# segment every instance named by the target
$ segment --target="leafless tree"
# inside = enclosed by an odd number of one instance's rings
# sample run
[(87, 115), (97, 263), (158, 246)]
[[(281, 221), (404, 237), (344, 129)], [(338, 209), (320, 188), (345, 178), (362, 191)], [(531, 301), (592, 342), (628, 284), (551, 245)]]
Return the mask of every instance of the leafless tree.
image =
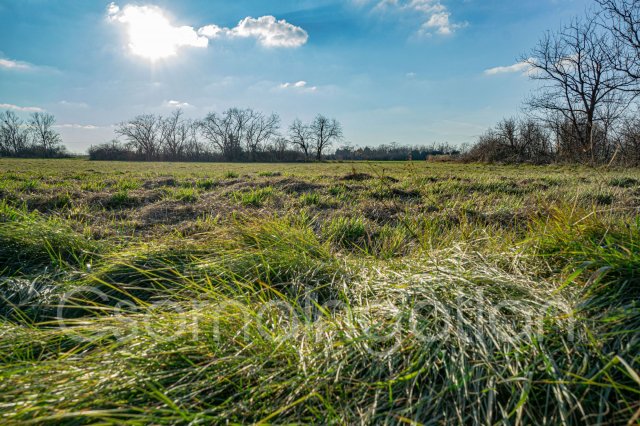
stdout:
[(548, 130), (539, 123), (529, 118), (528, 120), (520, 121), (519, 126), (519, 151), (521, 156), (531, 162), (536, 163), (548, 163), (552, 158), (554, 153)]
[(522, 147), (520, 145), (518, 137), (518, 124), (516, 119), (512, 118), (507, 118), (498, 123), (496, 130), (498, 138), (501, 139), (502, 143), (512, 151), (513, 155), (517, 156)]
[(199, 126), (197, 121), (191, 120), (189, 130), (190, 135), (187, 142), (185, 149), (186, 156), (191, 159), (202, 159), (208, 152), (206, 147), (199, 137)]
[(284, 137), (278, 137), (274, 140), (273, 145), (273, 149), (276, 154), (278, 160), (283, 160), (289, 144), (289, 141)]
[(596, 145), (600, 138), (594, 138), (596, 125), (609, 126), (615, 121), (631, 102), (633, 98), (629, 91), (635, 83), (628, 75), (619, 71), (611, 53), (619, 50), (618, 41), (601, 29), (597, 22), (597, 17), (576, 20), (563, 28), (557, 33), (547, 33), (526, 59), (532, 70), (530, 74), (531, 78), (542, 83), (537, 93), (528, 101), (528, 106), (551, 124), (560, 122), (563, 126), (568, 122), (571, 127), (570, 136), (575, 139), (573, 144), (572, 160), (594, 163), (598, 161), (597, 154), (600, 149)]
[(319, 162), (322, 158), (323, 152), (335, 142), (341, 140), (343, 136), (341, 124), (337, 120), (328, 118), (322, 115), (317, 115), (310, 127), (310, 131), (312, 136), (313, 144), (316, 154), (316, 158)]
[(621, 127), (619, 138), (619, 145), (620, 150), (618, 158), (619, 158), (619, 163), (629, 166), (637, 167), (640, 166), (640, 118), (637, 116), (627, 118)]
[(27, 128), (22, 120), (13, 111), (8, 111), (0, 113), (0, 155), (11, 156), (18, 156), (26, 150), (28, 143), (28, 135)]
[(193, 121), (184, 119), (182, 110), (178, 109), (173, 112), (169, 117), (160, 119), (159, 125), (160, 129), (160, 138), (162, 149), (169, 160), (178, 160), (185, 156), (186, 151), (193, 146), (193, 140), (195, 139), (194, 126)]
[(513, 162), (519, 162), (542, 163), (548, 162), (551, 154), (551, 148), (548, 135), (540, 124), (533, 120), (519, 120), (515, 118), (507, 118), (498, 123), (494, 132), (498, 142), (502, 147), (505, 156), (504, 161)]
[(465, 153), (465, 158), (470, 161), (509, 163), (520, 163), (524, 162), (537, 164), (548, 163), (552, 158), (552, 149), (549, 134), (542, 125), (532, 120), (519, 120), (512, 117), (501, 121), (496, 126), (480, 136), (477, 143)]
[(129, 144), (131, 144), (138, 154), (143, 155), (148, 162), (155, 159), (159, 151), (161, 143), (161, 124), (162, 120), (156, 116), (149, 113), (144, 115), (140, 115), (129, 121), (119, 124), (115, 131), (116, 134), (125, 138)]
[(60, 135), (55, 131), (53, 127), (56, 121), (54, 116), (50, 114), (41, 112), (35, 112), (30, 117), (28, 124), (29, 130), (35, 147), (41, 150), (45, 157), (52, 157), (62, 149), (62, 141)]
[(289, 136), (291, 144), (300, 149), (304, 154), (306, 160), (308, 160), (310, 153), (312, 149), (312, 135), (311, 131), (310, 126), (304, 123), (300, 119), (295, 119), (289, 128)]
[(621, 43), (621, 49), (614, 53), (618, 62), (619, 69), (626, 73), (637, 81), (640, 80), (640, 0), (596, 0), (602, 7), (605, 13), (603, 23)]
[(242, 155), (242, 142), (245, 138), (247, 127), (253, 115), (253, 111), (248, 109), (231, 108), (220, 114), (214, 112), (209, 114), (202, 120), (198, 124), (201, 134), (215, 149), (219, 150), (227, 161), (232, 161), (240, 159)]
[(276, 114), (271, 114), (269, 117), (260, 112), (256, 112), (251, 110), (247, 110), (249, 115), (243, 135), (244, 141), (247, 151), (251, 155), (251, 160), (255, 160), (261, 145), (273, 138), (278, 134), (280, 123), (280, 117)]

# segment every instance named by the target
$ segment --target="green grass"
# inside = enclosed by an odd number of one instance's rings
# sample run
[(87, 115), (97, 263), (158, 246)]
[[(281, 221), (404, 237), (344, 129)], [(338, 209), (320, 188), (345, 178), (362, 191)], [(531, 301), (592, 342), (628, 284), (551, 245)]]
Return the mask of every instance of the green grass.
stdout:
[(218, 185), (218, 182), (210, 178), (200, 179), (196, 184), (197, 188), (201, 189), (205, 191), (208, 191), (214, 188)]
[(138, 204), (138, 199), (133, 196), (126, 190), (118, 190), (118, 192), (111, 194), (109, 198), (105, 204), (109, 208), (114, 209), (118, 209), (123, 208), (132, 207)]
[(277, 171), (263, 171), (258, 173), (258, 176), (263, 177), (277, 177), (282, 175), (282, 173)]
[(313, 192), (311, 193), (305, 193), (300, 196), (300, 200), (303, 205), (307, 206), (311, 206), (318, 205), (321, 203), (320, 194)]
[(0, 419), (7, 424), (303, 424), (639, 424), (640, 412), (640, 225), (637, 170), (594, 170), (576, 167), (499, 166), (419, 163), (231, 164), (150, 164), (0, 159)]
[(68, 263), (78, 266), (84, 264), (86, 259), (98, 250), (99, 243), (91, 240), (74, 230), (65, 220), (55, 217), (47, 217), (35, 212), (29, 213), (23, 210), (12, 207), (3, 202), (0, 206), (0, 263), (4, 272), (12, 274), (29, 270), (48, 267), (59, 268)]
[(274, 191), (272, 187), (268, 186), (267, 187), (255, 189), (252, 189), (248, 191), (244, 191), (234, 192), (233, 196), (236, 201), (241, 203), (243, 206), (258, 207), (262, 207), (267, 200), (272, 197)]
[(329, 239), (337, 245), (344, 248), (359, 248), (365, 251), (370, 240), (365, 221), (360, 217), (347, 217), (339, 216), (334, 218), (328, 223), (326, 232)]
[(182, 188), (175, 190), (170, 193), (170, 198), (186, 203), (194, 203), (198, 201), (199, 197), (199, 191), (195, 188), (188, 187), (186, 188)]

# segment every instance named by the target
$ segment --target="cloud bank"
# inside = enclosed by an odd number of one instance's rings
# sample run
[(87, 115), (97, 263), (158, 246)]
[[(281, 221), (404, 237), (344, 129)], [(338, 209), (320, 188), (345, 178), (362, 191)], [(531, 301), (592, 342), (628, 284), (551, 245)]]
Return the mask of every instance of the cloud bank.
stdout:
[(59, 124), (61, 125), (56, 125), (52, 126), (55, 128), (64, 129), (72, 129), (91, 130), (96, 130), (101, 128), (101, 127), (93, 125), (72, 124)]
[(18, 111), (23, 112), (44, 112), (44, 109), (37, 107), (24, 107), (12, 104), (1, 103), (0, 106), (0, 110), (6, 110), (6, 109)]

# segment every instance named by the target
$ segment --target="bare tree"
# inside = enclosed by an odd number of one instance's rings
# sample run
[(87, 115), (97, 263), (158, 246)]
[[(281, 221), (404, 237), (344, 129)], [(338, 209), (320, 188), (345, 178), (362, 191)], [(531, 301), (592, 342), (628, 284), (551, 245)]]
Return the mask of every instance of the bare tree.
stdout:
[(40, 112), (36, 112), (31, 115), (28, 125), (33, 141), (34, 146), (41, 150), (45, 157), (51, 157), (58, 153), (63, 149), (61, 145), (62, 141), (60, 136), (53, 128), (55, 121), (55, 117), (51, 114)]
[(208, 152), (206, 146), (200, 141), (199, 137), (199, 125), (197, 121), (191, 120), (188, 122), (189, 126), (188, 128), (189, 136), (185, 148), (185, 152), (187, 157), (191, 159), (202, 159)]
[(271, 114), (269, 117), (259, 112), (249, 110), (249, 116), (244, 133), (244, 140), (247, 151), (250, 155), (252, 160), (256, 160), (257, 153), (260, 149), (261, 145), (273, 138), (278, 134), (280, 123), (280, 117), (276, 114)]
[(532, 69), (531, 78), (542, 83), (537, 93), (527, 102), (532, 111), (540, 112), (548, 123), (569, 123), (571, 127), (570, 135), (574, 140), (571, 154), (572, 160), (596, 162), (599, 149), (595, 135), (596, 124), (608, 126), (619, 117), (633, 99), (628, 90), (634, 85), (633, 79), (618, 70), (611, 54), (618, 50), (618, 42), (599, 27), (596, 16), (585, 20), (575, 20), (557, 33), (547, 33), (526, 59)]
[(289, 128), (289, 134), (290, 142), (295, 146), (299, 148), (304, 154), (305, 160), (309, 159), (310, 152), (312, 148), (312, 135), (311, 130), (309, 125), (305, 124), (299, 119), (295, 119)]
[(28, 143), (28, 133), (27, 128), (22, 120), (13, 111), (8, 111), (0, 113), (0, 155), (11, 156), (19, 156), (27, 149)]
[(512, 154), (511, 155), (515, 157), (521, 157), (520, 152), (522, 149), (518, 136), (518, 123), (516, 119), (512, 118), (507, 118), (498, 123), (496, 131), (498, 137), (501, 141), (509, 150)]
[(497, 125), (480, 136), (476, 144), (465, 153), (465, 159), (469, 161), (512, 163), (519, 163), (523, 162), (539, 164), (550, 162), (553, 154), (549, 134), (542, 125), (533, 120), (519, 120), (512, 117), (501, 121)]
[(139, 155), (143, 155), (148, 162), (155, 159), (159, 151), (161, 139), (161, 119), (151, 114), (140, 115), (129, 121), (119, 124), (115, 131), (116, 134), (127, 139), (128, 143), (132, 145)]
[(603, 23), (605, 27), (613, 33), (614, 37), (621, 42), (621, 49), (612, 53), (615, 53), (619, 69), (626, 73), (635, 80), (640, 80), (640, 0), (596, 0), (602, 7), (605, 13)]
[(289, 141), (284, 137), (278, 137), (274, 140), (273, 145), (273, 149), (276, 154), (276, 159), (279, 160), (283, 160), (289, 144)]
[(328, 118), (322, 115), (317, 115), (310, 127), (310, 131), (313, 139), (313, 146), (316, 152), (316, 158), (319, 162), (322, 158), (323, 152), (335, 142), (341, 140), (343, 135), (341, 125), (337, 120)]
[(244, 110), (236, 108), (231, 108), (220, 114), (215, 113), (210, 113), (202, 120), (198, 124), (201, 134), (213, 147), (221, 152), (225, 160), (230, 161), (234, 161), (240, 159), (242, 155), (242, 148), (241, 144), (245, 137), (247, 127), (250, 120), (253, 115), (253, 111), (248, 109)]
[(502, 147), (503, 161), (512, 162), (544, 163), (549, 161), (551, 154), (551, 145), (549, 141), (549, 135), (541, 125), (532, 119), (524, 120), (513, 118), (507, 118), (498, 123), (493, 134), (496, 139), (498, 144)]
[(178, 160), (182, 158), (195, 136), (193, 129), (195, 124), (190, 120), (186, 120), (182, 118), (183, 112), (179, 109), (173, 112), (169, 117), (160, 119), (159, 125), (160, 129), (160, 142), (165, 155), (171, 160)]
[(636, 116), (631, 118), (626, 119), (622, 126), (619, 138), (620, 156), (619, 154), (620, 162), (625, 165), (636, 167), (640, 166), (640, 119)]
[(546, 163), (552, 160), (553, 153), (553, 149), (548, 130), (539, 123), (532, 119), (528, 119), (519, 122), (519, 151), (522, 158), (534, 163)]

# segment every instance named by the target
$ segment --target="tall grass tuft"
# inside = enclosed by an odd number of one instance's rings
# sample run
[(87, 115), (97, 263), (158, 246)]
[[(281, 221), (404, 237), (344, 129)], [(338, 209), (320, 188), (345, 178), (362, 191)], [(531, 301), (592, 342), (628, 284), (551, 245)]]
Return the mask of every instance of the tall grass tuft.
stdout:
[(63, 267), (67, 264), (82, 265), (95, 253), (99, 250), (100, 245), (75, 231), (63, 220), (52, 216), (46, 217), (36, 212), (31, 213), (11, 207), (3, 202), (0, 206), (0, 263), (3, 269), (11, 273), (22, 272), (50, 267), (56, 268)]

